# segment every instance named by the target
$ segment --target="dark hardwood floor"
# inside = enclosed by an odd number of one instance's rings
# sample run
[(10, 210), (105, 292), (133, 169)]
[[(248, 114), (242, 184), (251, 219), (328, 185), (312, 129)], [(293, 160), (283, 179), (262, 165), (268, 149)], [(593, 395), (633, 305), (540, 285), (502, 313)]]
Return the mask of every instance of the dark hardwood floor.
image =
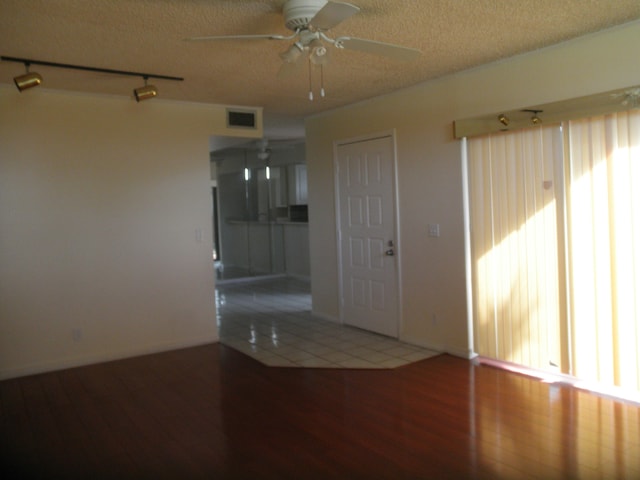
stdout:
[(101, 478), (320, 479), (517, 478), (640, 478), (640, 407), (559, 385), (550, 385), (527, 377), (443, 355), (392, 370), (291, 369), (266, 367), (223, 345), (215, 344), (0, 382), (0, 477), (5, 478)]

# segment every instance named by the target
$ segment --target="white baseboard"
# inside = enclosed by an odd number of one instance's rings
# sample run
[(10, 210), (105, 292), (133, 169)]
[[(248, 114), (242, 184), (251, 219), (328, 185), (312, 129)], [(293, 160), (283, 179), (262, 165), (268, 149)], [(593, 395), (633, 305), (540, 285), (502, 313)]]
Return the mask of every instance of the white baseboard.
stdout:
[(523, 375), (535, 378), (545, 383), (552, 385), (564, 385), (587, 391), (600, 396), (617, 400), (621, 400), (640, 405), (640, 392), (610, 385), (606, 385), (593, 381), (583, 380), (576, 377), (558, 372), (553, 372), (531, 368), (513, 363), (485, 357), (477, 356), (476, 361), (477, 363), (499, 368)]
[(478, 355), (474, 352), (470, 350), (460, 349), (449, 347), (445, 349), (446, 353), (448, 353), (452, 355), (469, 360), (471, 360), (477, 357)]
[(314, 317), (318, 317), (319, 319), (331, 322), (337, 324), (342, 325), (342, 323), (339, 318), (329, 315), (315, 311), (312, 309), (311, 313)]
[(0, 380), (4, 380), (43, 373), (90, 365), (140, 356), (174, 350), (199, 346), (208, 344), (217, 343), (219, 340), (218, 335), (205, 339), (200, 338), (187, 341), (163, 344), (151, 345), (124, 351), (114, 352), (104, 352), (71, 358), (57, 359), (45, 362), (39, 362), (19, 367), (0, 370)]
[(454, 348), (439, 344), (432, 343), (414, 339), (408, 337), (400, 336), (399, 340), (405, 343), (423, 348), (434, 351), (440, 353), (446, 353), (451, 355), (469, 360), (476, 358), (477, 354), (469, 350), (460, 349)]
[(407, 344), (430, 350), (435, 352), (442, 353), (446, 352), (441, 345), (437, 345), (432, 343), (422, 341), (407, 337), (401, 335), (398, 340)]
[(297, 274), (286, 273), (286, 276), (290, 278), (298, 280), (309, 283), (311, 282), (310, 276), (306, 276)]

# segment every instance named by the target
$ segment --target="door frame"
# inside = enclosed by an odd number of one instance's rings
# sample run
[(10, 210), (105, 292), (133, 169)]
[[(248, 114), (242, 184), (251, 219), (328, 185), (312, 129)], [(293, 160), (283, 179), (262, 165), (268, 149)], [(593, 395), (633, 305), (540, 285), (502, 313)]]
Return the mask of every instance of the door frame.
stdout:
[(395, 250), (396, 266), (396, 294), (398, 299), (396, 308), (397, 322), (397, 339), (402, 339), (403, 326), (402, 277), (402, 244), (400, 232), (400, 223), (398, 165), (397, 137), (395, 128), (374, 133), (370, 133), (338, 140), (334, 140), (333, 145), (334, 204), (335, 211), (336, 245), (337, 254), (338, 292), (339, 320), (340, 324), (345, 325), (344, 310), (344, 290), (342, 268), (343, 261), (342, 254), (342, 239), (340, 205), (339, 177), (338, 168), (338, 150), (340, 146), (356, 143), (364, 142), (387, 137), (391, 138), (392, 150), (392, 165), (393, 179), (392, 183), (394, 207), (393, 209), (394, 219)]

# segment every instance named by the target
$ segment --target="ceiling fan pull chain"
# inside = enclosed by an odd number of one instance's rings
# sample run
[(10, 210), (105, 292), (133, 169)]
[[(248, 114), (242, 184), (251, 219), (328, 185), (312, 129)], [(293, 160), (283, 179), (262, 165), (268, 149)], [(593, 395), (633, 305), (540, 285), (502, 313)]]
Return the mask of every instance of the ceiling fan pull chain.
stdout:
[(324, 65), (320, 64), (320, 94), (323, 99), (325, 96), (324, 83), (323, 66)]
[(313, 101), (314, 97), (312, 89), (312, 79), (311, 62), (309, 59), (308, 63), (309, 83), (309, 100), (312, 101)]

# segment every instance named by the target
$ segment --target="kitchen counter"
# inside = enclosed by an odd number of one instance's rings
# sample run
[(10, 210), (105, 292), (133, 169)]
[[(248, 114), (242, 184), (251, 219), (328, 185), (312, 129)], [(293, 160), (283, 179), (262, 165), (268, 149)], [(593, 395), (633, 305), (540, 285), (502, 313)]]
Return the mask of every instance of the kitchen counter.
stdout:
[(230, 219), (226, 222), (231, 225), (265, 225), (263, 226), (272, 225), (287, 225), (304, 226), (308, 226), (308, 222), (297, 221), (283, 220), (268, 221), (246, 220), (234, 220)]

